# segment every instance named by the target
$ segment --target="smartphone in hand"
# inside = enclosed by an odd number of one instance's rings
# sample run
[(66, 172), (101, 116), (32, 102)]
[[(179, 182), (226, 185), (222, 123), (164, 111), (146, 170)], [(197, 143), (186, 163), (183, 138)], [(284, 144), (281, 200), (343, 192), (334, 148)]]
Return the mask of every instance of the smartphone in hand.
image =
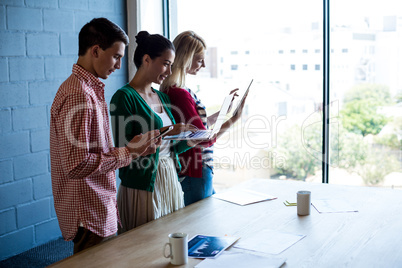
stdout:
[(159, 135), (154, 138), (155, 139), (159, 139), (157, 138), (162, 137), (166, 136), (166, 134), (172, 130), (173, 130), (173, 128), (175, 127), (171, 126), (165, 129), (166, 130), (161, 131)]

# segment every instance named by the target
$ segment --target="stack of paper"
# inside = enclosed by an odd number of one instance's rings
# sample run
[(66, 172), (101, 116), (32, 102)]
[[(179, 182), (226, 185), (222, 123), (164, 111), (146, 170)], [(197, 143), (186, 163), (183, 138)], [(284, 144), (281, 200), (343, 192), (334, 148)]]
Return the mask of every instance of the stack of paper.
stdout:
[(218, 268), (239, 267), (262, 268), (276, 268), (280, 267), (285, 263), (286, 259), (284, 258), (265, 256), (261, 256), (247, 253), (239, 252), (231, 252), (225, 251), (219, 258), (213, 259), (206, 259), (194, 267), (197, 268)]
[(237, 188), (233, 188), (221, 193), (214, 194), (213, 197), (226, 201), (234, 203), (241, 205), (246, 205), (263, 201), (272, 200), (278, 198), (267, 194), (263, 193), (245, 189)]
[(242, 249), (250, 250), (264, 253), (273, 254), (278, 254), (285, 250), (300, 240), (305, 237), (305, 235), (288, 233), (265, 229), (261, 232), (255, 234), (249, 237), (240, 240), (234, 247)]
[(312, 204), (316, 209), (318, 212), (322, 213), (326, 213), (347, 212), (358, 212), (358, 210), (343, 200), (331, 199), (323, 199), (319, 200), (313, 200)]

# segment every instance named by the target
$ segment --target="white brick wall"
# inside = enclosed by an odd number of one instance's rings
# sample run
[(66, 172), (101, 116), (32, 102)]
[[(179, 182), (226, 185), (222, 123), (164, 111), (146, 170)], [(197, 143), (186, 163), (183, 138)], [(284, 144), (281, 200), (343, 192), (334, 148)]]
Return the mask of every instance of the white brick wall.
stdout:
[[(49, 110), (55, 94), (59, 86), (71, 73), (73, 63), (77, 61), (78, 47), (78, 33), (83, 25), (95, 17), (107, 17), (126, 30), (126, 1), (122, 0), (0, 0), (0, 7), (0, 261), (36, 246), (57, 238), (61, 236), (54, 210), (52, 193), (49, 154)], [(115, 91), (127, 82), (127, 57), (125, 57), (122, 68), (106, 81), (106, 96), (110, 97)]]

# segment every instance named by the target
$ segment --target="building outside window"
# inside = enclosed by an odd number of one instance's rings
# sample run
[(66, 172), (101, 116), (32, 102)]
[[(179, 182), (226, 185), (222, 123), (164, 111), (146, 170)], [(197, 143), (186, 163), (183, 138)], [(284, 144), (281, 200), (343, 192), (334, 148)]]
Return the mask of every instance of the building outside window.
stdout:
[[(204, 0), (202, 5), (197, 5), (197, 0), (175, 0), (177, 11), (177, 28), (175, 33), (190, 29), (201, 35), (207, 42), (208, 50), (213, 49), (221, 61), (205, 63), (216, 65), (218, 75), (213, 78), (206, 68), (203, 75), (189, 77), (188, 86), (198, 90), (197, 94), (208, 108), (209, 113), (216, 112), (223, 98), (234, 88), (239, 87), (241, 96), (252, 77), (254, 82), (249, 95), (242, 120), (215, 145), (215, 181), (217, 188), (229, 186), (250, 178), (269, 178), (321, 182), (322, 150), (323, 71), (321, 67), (323, 56), (323, 12), (322, 1), (317, 0), (276, 2), (261, 0), (254, 0), (246, 5), (239, 1), (227, 0), (214, 1)], [(402, 127), (402, 81), (399, 77), (402, 72), (402, 11), (397, 0), (375, 1), (352, 0), (330, 1), (330, 102), (330, 143), (331, 153), (330, 158), (329, 183), (365, 186), (402, 187), (401, 153)], [(194, 20), (204, 14), (218, 18), (223, 22), (218, 25), (211, 20)], [(250, 51), (234, 58), (230, 51)], [(314, 72), (306, 72), (308, 65), (314, 66)]]

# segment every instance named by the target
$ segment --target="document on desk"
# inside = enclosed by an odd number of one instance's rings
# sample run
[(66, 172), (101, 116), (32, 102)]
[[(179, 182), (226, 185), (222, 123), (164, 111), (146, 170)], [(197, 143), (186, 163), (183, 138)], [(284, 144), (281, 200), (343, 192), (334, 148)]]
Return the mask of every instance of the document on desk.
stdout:
[(313, 199), (312, 204), (316, 209), (319, 213), (330, 213), (349, 212), (358, 212), (358, 210), (348, 203), (346, 201), (338, 199), (317, 199), (319, 200), (314, 200)]
[(278, 257), (270, 256), (263, 256), (241, 252), (237, 252), (225, 251), (218, 258), (212, 259), (206, 259), (194, 267), (197, 268), (216, 268), (239, 267), (262, 268), (279, 268), (285, 263), (286, 259)]
[(239, 239), (239, 237), (224, 236), (220, 237), (212, 236), (197, 235), (188, 241), (188, 257), (193, 258), (214, 258), (221, 254), (225, 250)]
[(260, 252), (272, 254), (278, 254), (282, 252), (296, 243), (300, 240), (305, 237), (305, 235), (289, 233), (281, 232), (273, 230), (266, 229), (261, 232), (255, 234), (249, 237), (241, 238), (238, 243), (233, 246), (236, 248)]
[(213, 197), (216, 198), (233, 203), (240, 205), (246, 205), (259, 202), (271, 200), (278, 198), (271, 195), (259, 192), (246, 189), (238, 188), (233, 188), (226, 191), (219, 193), (214, 194)]

